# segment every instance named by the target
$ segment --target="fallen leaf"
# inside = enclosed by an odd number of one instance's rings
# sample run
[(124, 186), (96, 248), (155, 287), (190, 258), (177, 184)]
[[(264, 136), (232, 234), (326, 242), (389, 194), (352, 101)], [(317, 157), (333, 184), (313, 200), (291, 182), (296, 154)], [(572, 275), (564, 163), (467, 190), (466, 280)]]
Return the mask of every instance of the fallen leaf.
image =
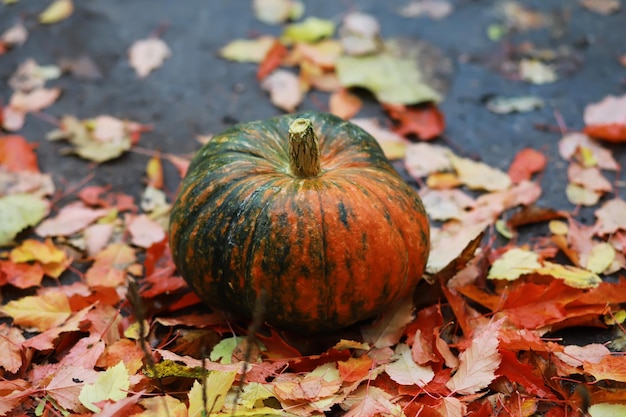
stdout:
[(378, 21), (374, 16), (357, 11), (353, 11), (346, 14), (343, 18), (343, 23), (339, 31), (339, 36), (341, 44), (346, 54), (354, 56), (364, 55), (379, 52), (382, 46), (382, 42), (380, 38), (380, 25)]
[(272, 43), (259, 62), (261, 62), (257, 70), (257, 80), (262, 81), (271, 73), (282, 65), (289, 52), (287, 48), (277, 39), (273, 39)]
[(579, 185), (570, 183), (566, 187), (566, 195), (569, 202), (575, 205), (591, 206), (596, 205), (599, 201), (602, 195), (602, 193), (589, 189)]
[(613, 190), (612, 184), (603, 176), (598, 167), (591, 167), (585, 168), (575, 163), (571, 163), (568, 168), (567, 172), (570, 183), (578, 185), (588, 190), (601, 193), (610, 192)]
[(45, 391), (62, 407), (69, 410), (80, 411), (84, 410), (79, 399), (79, 395), (82, 389), (86, 384), (94, 382), (99, 374), (94, 369), (66, 364), (57, 367), (50, 380), (45, 387)]
[(281, 36), (281, 41), (285, 44), (291, 44), (299, 42), (312, 43), (332, 36), (335, 30), (335, 23), (330, 20), (322, 19), (315, 17), (309, 17), (301, 22), (288, 25), (284, 30)]
[(5, 246), (11, 244), (15, 238), (17, 234), (28, 227), (37, 225), (47, 214), (49, 210), (49, 205), (48, 201), (38, 196), (27, 194), (14, 194), (0, 197), (0, 246)]
[(597, 141), (593, 140), (583, 133), (571, 133), (564, 136), (559, 143), (559, 153), (563, 159), (570, 160), (578, 157), (580, 163), (585, 167), (589, 167), (596, 166), (602, 169), (615, 171), (619, 169), (619, 166), (613, 157), (611, 152), (600, 145)]
[(25, 339), (20, 330), (14, 327), (9, 326), (5, 323), (0, 323), (0, 351), (4, 353), (0, 357), (0, 367), (6, 371), (13, 374), (17, 374), (23, 363), (22, 358), (22, 349), (21, 344)]
[(508, 173), (513, 183), (518, 183), (524, 180), (530, 180), (533, 174), (535, 174), (544, 170), (547, 164), (547, 159), (543, 153), (531, 148), (524, 148), (517, 153), (509, 168)]
[(400, 342), (396, 347), (393, 361), (385, 366), (386, 373), (397, 383), (403, 385), (416, 385), (422, 388), (433, 379), (434, 373), (431, 367), (419, 365), (413, 360), (411, 350), (406, 344)]
[(128, 50), (130, 65), (133, 67), (140, 78), (145, 78), (153, 71), (158, 68), (161, 67), (165, 60), (170, 57), (171, 53), (170, 49), (162, 39), (155, 37), (150, 37), (150, 38), (139, 40), (133, 43)]
[(48, 239), (44, 242), (33, 239), (26, 239), (17, 247), (11, 250), (9, 257), (12, 262), (21, 263), (32, 261), (37, 261), (43, 264), (63, 262), (66, 258), (66, 253), (55, 246), (51, 239)]
[(0, 35), (0, 43), (7, 47), (13, 47), (21, 45), (25, 43), (28, 38), (28, 32), (22, 21), (16, 23), (5, 31)]
[(399, 14), (404, 17), (411, 18), (426, 16), (436, 20), (440, 20), (443, 19), (453, 12), (453, 7), (451, 3), (445, 0), (421, 0), (417, 1), (412, 1), (400, 9)]
[(17, 91), (12, 95), (9, 101), (9, 106), (18, 111), (23, 112), (38, 112), (52, 105), (59, 97), (61, 93), (61, 88), (52, 88), (50, 89), (41, 87), (26, 93), (25, 92)]
[(397, 124), (393, 130), (400, 135), (406, 137), (413, 134), (422, 140), (431, 140), (441, 135), (445, 129), (445, 123), (444, 116), (435, 105), (429, 104), (418, 107), (408, 107), (401, 105), (383, 104), (384, 109)]
[(127, 268), (136, 261), (135, 252), (131, 247), (123, 243), (113, 243), (97, 254), (93, 265), (85, 272), (85, 277), (87, 284), (91, 287), (103, 286), (108, 287), (116, 287), (126, 282)]
[(609, 95), (599, 102), (590, 104), (586, 106), (583, 117), (585, 124), (584, 132), (591, 136), (613, 142), (619, 142), (626, 141), (626, 95), (620, 96), (615, 96)]
[(85, 228), (100, 218), (108, 214), (110, 210), (104, 209), (92, 209), (87, 207), (81, 202), (76, 202), (64, 206), (55, 217), (44, 220), (35, 230), (36, 234), (42, 237), (55, 236), (69, 236)]
[(102, 73), (95, 62), (89, 57), (85, 55), (82, 55), (76, 58), (61, 58), (59, 61), (59, 66), (63, 72), (68, 72), (77, 79), (90, 80), (97, 80), (103, 77)]
[(72, 0), (56, 0), (48, 6), (44, 11), (39, 14), (38, 19), (39, 23), (44, 24), (50, 24), (57, 23), (61, 21), (66, 19), (73, 13), (74, 7)]
[(409, 144), (406, 149), (405, 166), (410, 175), (415, 178), (420, 178), (433, 173), (452, 170), (453, 166), (450, 158), (451, 152), (448, 148), (438, 145), (433, 145), (425, 143)]
[(28, 330), (33, 330), (42, 332), (60, 325), (71, 315), (71, 311), (67, 295), (60, 291), (47, 291), (40, 295), (28, 296), (15, 300), (10, 301), (0, 308), (0, 312), (12, 318), (14, 323)]
[(329, 112), (346, 120), (352, 118), (358, 113), (362, 106), (362, 102), (360, 98), (345, 89), (341, 89), (331, 94), (329, 101)]
[(359, 357), (352, 357), (345, 361), (338, 361), (337, 364), (340, 377), (342, 381), (349, 383), (359, 381), (368, 376), (372, 370), (374, 363), (370, 357), (366, 355), (363, 355)]
[(443, 397), (441, 405), (438, 410), (445, 417), (463, 417), (467, 415), (467, 408), (466, 404), (462, 403), (458, 398), (452, 397)]
[(390, 308), (385, 311), (380, 318), (370, 324), (361, 327), (361, 331), (364, 340), (377, 348), (382, 348), (395, 345), (400, 339), (407, 324), (412, 321), (414, 314), (414, 308), (411, 297), (406, 298), (398, 301)]
[(618, 417), (626, 415), (626, 405), (613, 403), (598, 403), (590, 406), (588, 412), (591, 417)]
[(533, 10), (523, 4), (523, 2), (513, 1), (508, 1), (503, 3), (499, 4), (499, 11), (506, 21), (507, 27), (520, 31), (524, 31), (542, 28), (548, 24), (549, 20), (541, 12)]
[(343, 417), (376, 417), (381, 415), (394, 416), (405, 416), (400, 405), (392, 403), (392, 395), (377, 387), (373, 386), (361, 386), (360, 388), (351, 393), (341, 405), (342, 408), (347, 411)]
[(459, 355), (460, 365), (456, 372), (446, 384), (447, 387), (454, 392), (467, 395), (476, 393), (485, 388), (497, 377), (495, 373), (500, 363), (501, 357), (498, 351), (498, 346), (499, 342), (498, 335), (499, 330), (502, 325), (503, 319), (492, 322), (475, 335), (472, 339), (471, 345)]
[(490, 279), (502, 279), (510, 281), (518, 279), (520, 276), (532, 273), (542, 266), (538, 255), (531, 251), (518, 248), (513, 248), (506, 251), (501, 257), (494, 261), (489, 270), (487, 278)]
[(78, 397), (83, 406), (92, 411), (98, 413), (102, 409), (95, 404), (107, 400), (117, 401), (127, 397), (130, 386), (130, 376), (122, 361), (115, 366), (109, 368), (105, 371), (99, 374), (93, 383), (85, 384), (81, 389)]
[(131, 234), (131, 243), (136, 246), (147, 248), (158, 242), (162, 241), (166, 235), (164, 230), (158, 223), (151, 219), (146, 214), (140, 214), (142, 215), (135, 216), (128, 222), (127, 227), (128, 232)]
[(0, 136), (0, 166), (10, 172), (18, 172), (22, 171), (39, 172), (37, 156), (34, 150), (38, 145), (26, 141), (24, 137), (16, 135), (8, 135), (6, 136)]
[(200, 417), (205, 415), (205, 410), (213, 410), (217, 411), (221, 410), (224, 405), (226, 398), (226, 394), (232, 386), (236, 376), (236, 372), (227, 372), (213, 371), (208, 374), (204, 382), (204, 387), (196, 380), (188, 394), (189, 402), (188, 417)]
[(462, 158), (452, 154), (449, 158), (454, 169), (460, 181), (470, 189), (481, 189), (489, 191), (499, 191), (506, 190), (510, 186), (512, 182), (509, 176), (505, 173), (482, 162), (477, 162), (467, 158)]
[(433, 88), (425, 83), (424, 77), (411, 54), (402, 51), (392, 43), (387, 46), (386, 51), (377, 54), (360, 56), (343, 56), (337, 61), (336, 68), (337, 75), (343, 87), (359, 87), (369, 89), (380, 102), (390, 104), (418, 104), (426, 102), (437, 102), (441, 100), (441, 95)]
[(232, 61), (240, 62), (261, 63), (275, 44), (277, 40), (274, 36), (265, 35), (254, 39), (238, 39), (231, 41), (221, 49), (220, 48), (219, 55), (223, 58)]
[(600, 277), (595, 273), (584, 269), (571, 266), (558, 264), (544, 261), (542, 267), (537, 269), (535, 272), (542, 275), (545, 275), (562, 280), (567, 285), (574, 288), (588, 289), (597, 287), (602, 281)]
[(555, 82), (557, 79), (556, 73), (553, 67), (538, 60), (532, 59), (521, 59), (519, 66), (519, 75), (522, 80), (535, 84), (541, 85)]
[(261, 84), (262, 88), (270, 93), (271, 102), (277, 107), (287, 112), (293, 112), (302, 101), (304, 97), (298, 77), (289, 71), (283, 70), (276, 70), (265, 78)]
[(521, 113), (541, 109), (544, 105), (544, 100), (535, 96), (519, 96), (517, 97), (495, 97), (488, 100), (486, 106), (491, 112), (498, 114), (508, 114), (517, 112)]
[(619, 230), (626, 230), (626, 201), (619, 198), (615, 198), (605, 202), (600, 209), (596, 210), (595, 215), (597, 219), (596, 226), (598, 236), (599, 235), (606, 235), (615, 233)]
[(157, 417), (161, 416), (176, 417), (187, 417), (187, 408), (185, 404), (179, 400), (169, 395), (159, 396), (142, 398), (139, 403), (145, 410), (144, 412), (132, 415), (135, 417)]
[(619, 0), (580, 0), (580, 3), (588, 10), (598, 14), (605, 15), (609, 15), (617, 12), (621, 9), (621, 5)]
[(256, 18), (265, 23), (271, 25), (283, 23), (289, 20), (298, 20), (304, 12), (304, 6), (301, 2), (292, 0), (253, 0), (253, 8)]
[(590, 363), (600, 363), (606, 356), (611, 354), (611, 351), (602, 344), (594, 343), (583, 346), (569, 345), (564, 347), (562, 352), (555, 352), (555, 355), (561, 360), (571, 366), (577, 367), (582, 366), (587, 362)]
[(376, 119), (372, 118), (373, 119), (351, 119), (350, 122), (360, 127), (374, 137), (381, 147), (386, 157), (390, 160), (401, 159), (405, 157), (408, 142), (401, 136), (392, 131), (380, 126), (380, 125)]
[(476, 203), (474, 199), (459, 189), (441, 190), (425, 189), (420, 195), (426, 211), (431, 219), (444, 221), (451, 219), (456, 219), (460, 220), (464, 217), (466, 210), (475, 207)]

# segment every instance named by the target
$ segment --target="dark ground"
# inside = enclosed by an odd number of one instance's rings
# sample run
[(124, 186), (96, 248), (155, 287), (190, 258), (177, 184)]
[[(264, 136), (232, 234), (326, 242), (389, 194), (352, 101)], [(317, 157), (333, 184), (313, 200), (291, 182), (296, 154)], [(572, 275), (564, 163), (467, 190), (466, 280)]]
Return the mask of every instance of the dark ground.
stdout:
[[(28, 58), (34, 58), (40, 65), (55, 64), (62, 58), (86, 55), (92, 58), (104, 76), (99, 81), (80, 81), (67, 75), (46, 85), (62, 87), (62, 97), (44, 112), (57, 117), (68, 113), (83, 118), (106, 114), (152, 125), (154, 130), (143, 135), (139, 146), (179, 154), (194, 152), (199, 146), (194, 135), (217, 133), (236, 121), (248, 121), (280, 114), (256, 81), (256, 66), (225, 61), (216, 52), (230, 40), (263, 33), (280, 34), (281, 26), (267, 26), (254, 18), (250, 1), (244, 0), (77, 0), (75, 13), (67, 20), (50, 26), (38, 25), (36, 16), (49, 2), (22, 0), (14, 5), (0, 5), (0, 33), (22, 17), (29, 29), (29, 41), (0, 57), (0, 97), (6, 103), (10, 96), (7, 81), (18, 65)], [(568, 75), (562, 73), (557, 83), (535, 85), (507, 79), (478, 60), (469, 58), (493, 56), (502, 46), (486, 37), (487, 27), (498, 20), (493, 10), (498, 1), (456, 0), (454, 12), (442, 21), (421, 18), (411, 19), (400, 17), (396, 11), (408, 1), (358, 0), (306, 0), (306, 15), (339, 20), (347, 10), (356, 9), (375, 15), (381, 23), (383, 37), (410, 37), (423, 39), (441, 49), (455, 63), (449, 91), (440, 106), (447, 119), (446, 137), (464, 154), (479, 156), (485, 163), (506, 169), (517, 151), (530, 146), (546, 152), (550, 160), (542, 182), (544, 192), (539, 204), (555, 208), (573, 210), (565, 198), (566, 164), (557, 154), (558, 133), (536, 130), (535, 124), (557, 125), (554, 113), (559, 112), (569, 129), (582, 129), (584, 107), (610, 94), (620, 95), (626, 92), (626, 68), (619, 64), (618, 57), (626, 53), (626, 3), (619, 13), (609, 16), (596, 15), (583, 8), (578, 1), (556, 0), (526, 1), (521, 3), (564, 18), (564, 25), (512, 35), (510, 41), (530, 40), (538, 47), (555, 49), (565, 46), (571, 49), (573, 59), (566, 64), (574, 70)], [(58, 188), (64, 182), (75, 183), (95, 170), (93, 184), (104, 185), (138, 196), (144, 187), (142, 183), (147, 157), (130, 151), (117, 160), (97, 166), (75, 157), (60, 156), (57, 151), (65, 145), (45, 141), (44, 135), (54, 127), (42, 119), (29, 114), (25, 127), (18, 133), (39, 144), (38, 152), (41, 172), (52, 172)], [(173, 52), (163, 66), (144, 79), (139, 79), (129, 64), (126, 52), (133, 42), (159, 29), (166, 28), (161, 36)], [(523, 114), (497, 115), (488, 111), (481, 100), (492, 94), (509, 96), (538, 95), (549, 104), (541, 110)], [(378, 104), (371, 99), (358, 116), (382, 115)], [(176, 189), (178, 177), (172, 168), (165, 175), (170, 193)], [(320, 110), (311, 94), (299, 110)], [(615, 155), (622, 164), (626, 163), (626, 153), (621, 146), (615, 146)], [(593, 223), (593, 211), (582, 211), (581, 220)], [(314, 92), (318, 102), (327, 103), (327, 96)], [(563, 29), (561, 36), (555, 36), (556, 29)]]

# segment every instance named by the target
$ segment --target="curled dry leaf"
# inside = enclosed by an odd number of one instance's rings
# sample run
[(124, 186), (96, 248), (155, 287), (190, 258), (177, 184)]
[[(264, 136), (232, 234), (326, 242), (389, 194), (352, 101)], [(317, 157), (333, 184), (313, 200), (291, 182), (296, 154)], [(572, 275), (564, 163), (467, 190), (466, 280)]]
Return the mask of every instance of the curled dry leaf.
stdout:
[(150, 38), (139, 40), (132, 44), (128, 52), (130, 64), (135, 70), (140, 78), (145, 78), (154, 70), (160, 67), (167, 58), (172, 54), (167, 44), (162, 39), (155, 37), (150, 37)]
[(266, 78), (261, 84), (262, 88), (270, 93), (271, 102), (277, 107), (287, 112), (293, 112), (302, 101), (304, 97), (298, 77), (289, 71), (283, 70), (276, 70)]

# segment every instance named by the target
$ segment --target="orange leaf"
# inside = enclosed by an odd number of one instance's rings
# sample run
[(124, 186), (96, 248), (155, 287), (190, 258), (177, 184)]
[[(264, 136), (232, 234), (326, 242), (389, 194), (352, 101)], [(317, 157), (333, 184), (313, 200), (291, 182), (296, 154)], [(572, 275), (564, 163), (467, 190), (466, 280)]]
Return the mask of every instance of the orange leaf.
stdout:
[(37, 157), (34, 151), (37, 145), (28, 143), (22, 136), (14, 135), (0, 137), (0, 165), (10, 172), (26, 171), (39, 172)]
[(367, 377), (372, 368), (373, 362), (371, 358), (365, 354), (357, 358), (352, 357), (345, 361), (340, 361), (337, 363), (339, 372), (342, 380), (345, 382), (355, 382)]
[(0, 284), (5, 281), (18, 288), (24, 289), (40, 285), (44, 275), (44, 270), (40, 264), (26, 264), (28, 263), (17, 264), (10, 261), (0, 261)]
[(280, 41), (276, 40), (275, 42), (268, 52), (263, 60), (260, 64), (257, 71), (257, 80), (261, 81), (265, 78), (272, 72), (280, 66), (288, 53), (287, 49)]
[(584, 133), (590, 136), (594, 137), (598, 139), (602, 139), (611, 142), (626, 142), (626, 124), (618, 123), (611, 123), (609, 124), (594, 124), (585, 126)]
[(398, 124), (393, 130), (402, 136), (415, 135), (422, 140), (431, 140), (441, 135), (445, 129), (445, 120), (443, 115), (434, 104), (429, 104), (417, 107), (408, 107), (403, 105), (389, 104), (382, 103), (384, 108), (391, 118), (395, 120)]
[(122, 361), (131, 375), (135, 374), (143, 365), (143, 359), (145, 355), (137, 342), (127, 339), (120, 339), (120, 340), (107, 347), (100, 360), (104, 362), (104, 367), (107, 368), (111, 367)]
[(88, 285), (92, 287), (96, 286), (115, 287), (125, 282), (126, 274), (126, 270), (136, 259), (134, 250), (128, 245), (121, 243), (115, 243), (110, 245), (96, 256), (95, 262), (90, 269), (86, 272), (85, 276)]
[(0, 352), (3, 352), (0, 356), (0, 367), (11, 373), (16, 374), (22, 366), (21, 345), (25, 339), (21, 331), (17, 328), (8, 326), (4, 322), (0, 326)]
[(509, 168), (508, 174), (514, 183), (518, 183), (524, 180), (530, 180), (533, 174), (540, 172), (546, 167), (547, 159), (543, 153), (531, 148), (525, 148), (518, 152), (515, 157)]
[(351, 93), (345, 89), (341, 89), (331, 94), (329, 102), (329, 109), (330, 113), (347, 120), (355, 116), (362, 107), (362, 102), (359, 97)]
[(60, 291), (47, 291), (41, 295), (35, 296), (28, 296), (15, 300), (9, 302), (0, 309), (1, 312), (13, 318), (15, 324), (25, 328), (32, 329), (39, 331), (44, 331), (60, 325), (70, 316), (71, 311), (67, 295)]

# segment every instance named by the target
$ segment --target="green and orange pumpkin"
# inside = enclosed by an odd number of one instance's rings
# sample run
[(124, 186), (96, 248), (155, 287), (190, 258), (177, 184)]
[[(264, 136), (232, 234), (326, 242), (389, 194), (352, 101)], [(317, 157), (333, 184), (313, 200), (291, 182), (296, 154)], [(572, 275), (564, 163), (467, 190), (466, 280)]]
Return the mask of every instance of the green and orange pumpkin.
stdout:
[(263, 320), (277, 328), (308, 332), (319, 332), (335, 330), (378, 315), (400, 298), (412, 292), (423, 274), (429, 250), (429, 224), (422, 204), (416, 192), (400, 177), (386, 158), (376, 140), (358, 126), (329, 114), (305, 113), (236, 125), (216, 136), (199, 150), (192, 161), (171, 214), (170, 243), (174, 261), (179, 271), (199, 297), (211, 306), (250, 317), (261, 292), (266, 293)]

